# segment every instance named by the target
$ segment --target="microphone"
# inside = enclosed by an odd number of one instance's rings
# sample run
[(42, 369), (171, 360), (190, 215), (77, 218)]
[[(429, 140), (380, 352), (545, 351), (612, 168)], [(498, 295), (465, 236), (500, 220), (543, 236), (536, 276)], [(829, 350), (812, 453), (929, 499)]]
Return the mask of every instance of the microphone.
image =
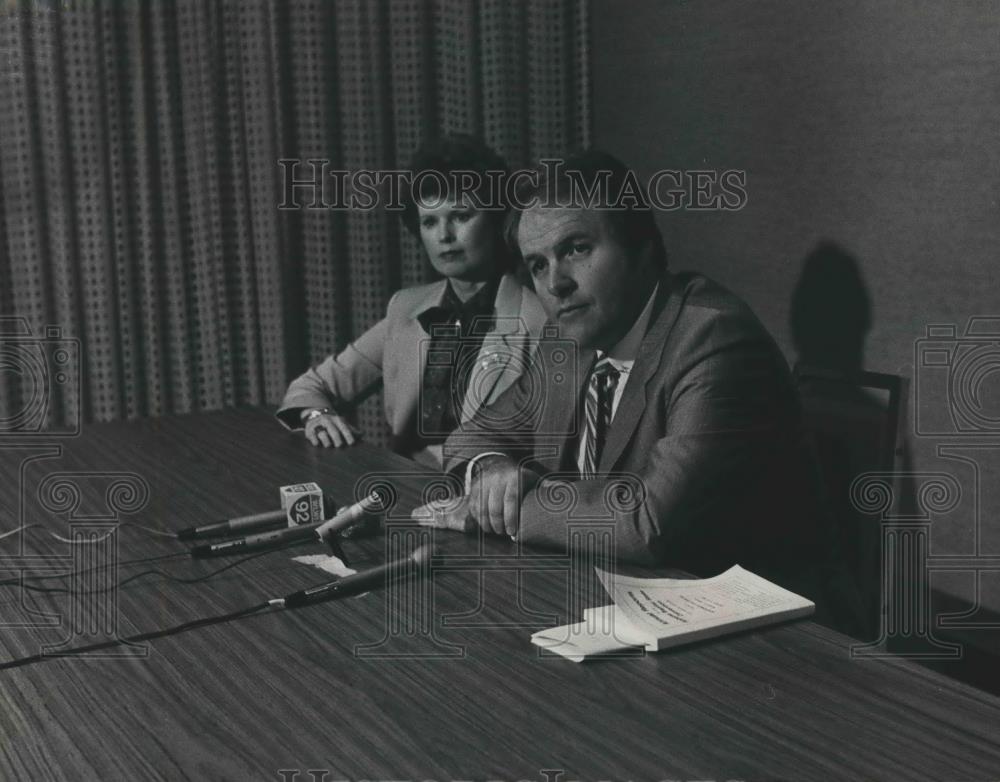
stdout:
[(411, 570), (406, 566), (412, 563), (416, 567), (418, 575), (422, 575), (424, 571), (423, 564), (429, 561), (430, 555), (429, 548), (426, 544), (419, 547), (408, 556), (340, 579), (307, 589), (294, 592), (269, 602), (273, 607), (296, 608), (313, 603), (345, 597), (367, 591), (404, 577)]
[(364, 514), (358, 512), (357, 508), (370, 501), (370, 497), (339, 513), (329, 520), (295, 526), (252, 535), (232, 540), (192, 547), (189, 552), (193, 558), (206, 558), (239, 554), (249, 551), (259, 550), (297, 541), (313, 539), (325, 540), (317, 534), (322, 528), (327, 536), (342, 531), (356, 522)]
[(369, 495), (360, 501), (342, 510), (333, 518), (319, 526), (317, 533), (321, 540), (327, 540), (331, 534), (341, 531), (345, 525), (349, 526), (361, 518), (367, 513), (383, 509), (383, 501), (378, 491), (372, 491)]
[[(280, 526), (287, 523), (287, 510), (283, 509), (236, 517), (211, 524), (186, 528), (175, 533), (176, 539), (184, 541), (202, 538), (220, 537), (233, 532), (265, 528), (271, 526)], [(332, 511), (337, 505), (331, 496), (324, 495), (323, 509)]]

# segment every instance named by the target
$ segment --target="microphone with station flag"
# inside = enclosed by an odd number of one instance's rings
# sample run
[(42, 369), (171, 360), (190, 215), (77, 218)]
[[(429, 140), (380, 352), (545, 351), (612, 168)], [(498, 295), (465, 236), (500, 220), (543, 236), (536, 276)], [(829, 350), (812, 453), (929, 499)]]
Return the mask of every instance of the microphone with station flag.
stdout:
[(257, 534), (219, 543), (196, 546), (190, 549), (190, 553), (193, 558), (205, 558), (232, 555), (306, 540), (326, 540), (330, 535), (342, 532), (363, 517), (364, 513), (381, 505), (381, 498), (374, 492), (369, 497), (339, 512), (332, 519)]
[[(231, 518), (215, 523), (187, 528), (174, 533), (178, 540), (191, 540), (224, 536), (231, 533), (281, 526), (286, 524), (321, 521), (331, 516), (336, 508), (336, 501), (329, 495), (324, 495), (316, 484), (301, 484), (281, 487), (281, 509)], [(288, 490), (299, 490), (294, 495)]]
[(418, 575), (423, 575), (425, 569), (422, 567), (430, 558), (429, 548), (426, 544), (417, 548), (407, 557), (392, 561), (340, 579), (302, 590), (268, 601), (269, 605), (279, 608), (296, 608), (306, 605), (362, 593), (402, 578), (415, 570)]

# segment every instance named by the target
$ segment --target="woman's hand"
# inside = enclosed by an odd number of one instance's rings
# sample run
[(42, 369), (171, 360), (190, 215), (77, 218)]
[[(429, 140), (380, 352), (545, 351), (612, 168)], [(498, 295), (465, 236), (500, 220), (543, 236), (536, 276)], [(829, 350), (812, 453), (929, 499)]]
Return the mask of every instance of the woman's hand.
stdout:
[(352, 445), (360, 438), (360, 434), (344, 417), (332, 412), (326, 412), (305, 421), (304, 428), (306, 438), (315, 446), (331, 447), (342, 447)]

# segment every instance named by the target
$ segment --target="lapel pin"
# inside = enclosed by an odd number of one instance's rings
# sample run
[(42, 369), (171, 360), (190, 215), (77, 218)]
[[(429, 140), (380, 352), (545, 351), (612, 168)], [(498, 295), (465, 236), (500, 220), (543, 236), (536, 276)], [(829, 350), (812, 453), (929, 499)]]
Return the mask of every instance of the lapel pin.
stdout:
[(490, 353), (484, 356), (481, 361), (481, 367), (485, 369), (492, 363), (496, 363), (504, 358), (501, 354), (494, 352), (495, 353)]

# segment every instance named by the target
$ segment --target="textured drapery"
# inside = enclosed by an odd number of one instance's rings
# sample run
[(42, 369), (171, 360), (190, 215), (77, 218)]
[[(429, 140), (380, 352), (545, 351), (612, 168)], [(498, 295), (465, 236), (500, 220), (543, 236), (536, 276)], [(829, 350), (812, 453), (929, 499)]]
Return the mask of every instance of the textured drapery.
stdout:
[[(420, 250), (391, 213), (375, 211), (279, 210), (283, 178), (278, 159), (325, 159), (338, 169), (401, 169), (423, 136), (440, 130), (480, 133), (516, 166), (588, 141), (587, 0), (335, 0), (179, 0), (7, 3), (0, 9), (0, 313), (6, 336), (0, 336), (0, 431), (63, 422), (79, 412), (84, 420), (102, 420), (278, 401), (289, 378), (377, 321), (392, 290), (431, 278)], [(79, 345), (83, 382), (64, 381), (52, 356), (67, 339)], [(369, 403), (360, 424), (378, 442), (382, 413)], [(31, 378), (25, 367), (34, 360), (45, 371)], [(30, 328), (35, 344), (10, 334)]]

